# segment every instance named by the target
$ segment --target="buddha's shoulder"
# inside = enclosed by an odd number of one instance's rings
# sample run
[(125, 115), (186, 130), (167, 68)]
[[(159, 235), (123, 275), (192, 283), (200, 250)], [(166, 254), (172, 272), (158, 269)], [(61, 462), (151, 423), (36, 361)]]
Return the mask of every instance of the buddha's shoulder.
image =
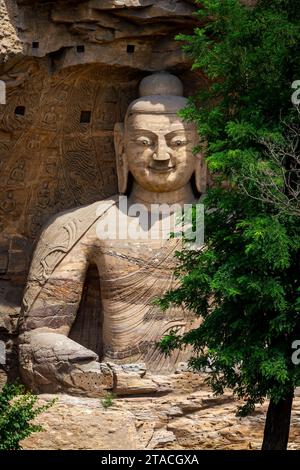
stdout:
[(76, 235), (79, 232), (83, 232), (87, 230), (106, 213), (111, 210), (114, 210), (118, 201), (119, 196), (117, 195), (106, 199), (100, 200), (88, 205), (72, 208), (58, 213), (52, 216), (44, 226), (41, 234), (41, 238), (45, 239), (53, 236), (58, 237), (62, 236), (66, 230), (70, 234)]

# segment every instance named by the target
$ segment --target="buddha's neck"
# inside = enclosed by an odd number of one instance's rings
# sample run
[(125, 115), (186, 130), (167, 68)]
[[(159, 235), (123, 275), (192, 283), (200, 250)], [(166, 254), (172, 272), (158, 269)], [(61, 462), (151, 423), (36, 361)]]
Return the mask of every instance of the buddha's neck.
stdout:
[(152, 204), (170, 204), (168, 205), (179, 204), (182, 208), (186, 204), (191, 204), (196, 202), (190, 183), (179, 189), (174, 191), (161, 193), (149, 191), (143, 188), (134, 182), (132, 190), (129, 199), (129, 204), (141, 204), (145, 205), (149, 210)]

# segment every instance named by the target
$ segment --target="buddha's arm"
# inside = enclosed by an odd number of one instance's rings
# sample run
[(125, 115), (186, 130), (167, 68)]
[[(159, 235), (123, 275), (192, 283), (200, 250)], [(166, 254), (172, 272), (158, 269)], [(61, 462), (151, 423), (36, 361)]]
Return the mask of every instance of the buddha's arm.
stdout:
[(99, 372), (98, 355), (72, 340), (68, 336), (72, 324), (75, 319), (81, 298), (86, 272), (89, 262), (87, 247), (79, 243), (65, 256), (60, 254), (60, 260), (46, 282), (41, 283), (36, 273), (36, 267), (40, 265), (40, 259), (35, 260), (35, 256), (40, 256), (40, 249), (36, 250), (33, 261), (24, 298), (24, 315), (21, 327), (21, 334), (19, 338), (19, 355), (21, 376), (27, 385), (34, 390), (41, 391), (75, 388), (84, 388), (86, 384), (74, 384), (82, 374), (84, 368), (92, 375), (96, 374), (93, 380), (98, 380)]
[(35, 391), (57, 391), (74, 389), (90, 390), (91, 386), (101, 388), (106, 386), (106, 372), (103, 373), (96, 353), (77, 343), (68, 337), (72, 325), (75, 319), (81, 299), (87, 268), (93, 259), (99, 243), (95, 227), (96, 223), (107, 209), (107, 205), (114, 206), (114, 201), (105, 201), (100, 212), (98, 202), (93, 205), (66, 212), (54, 217), (44, 229), (34, 254), (23, 301), (22, 318), (20, 326), (19, 349), (20, 373), (25, 383)]
[(23, 300), (20, 329), (21, 332), (34, 330), (38, 328), (52, 329), (54, 332), (68, 335), (78, 309), (80, 301), (86, 274), (94, 244), (97, 243), (95, 228), (95, 223), (99, 217), (97, 213), (99, 202), (91, 205), (63, 212), (51, 218), (43, 230), (33, 256)]
[[(68, 335), (71, 327), (76, 315), (80, 302), (88, 264), (87, 254), (80, 245), (67, 254), (51, 274), (45, 283), (41, 283), (37, 278), (35, 271), (31, 269), (28, 280), (23, 304), (24, 316), (22, 323), (22, 330), (29, 331), (38, 328), (44, 328), (51, 329), (58, 333)], [(35, 266), (37, 260), (33, 259), (32, 265)], [(39, 252), (34, 256), (39, 256)]]
[(53, 329), (56, 333), (68, 334), (76, 315), (81, 298), (82, 291), (89, 262), (92, 256), (92, 252), (99, 241), (96, 235), (96, 223), (107, 210), (116, 203), (114, 199), (95, 203), (91, 205), (74, 210), (67, 211), (52, 218), (43, 231), (33, 257), (23, 301), (21, 331), (28, 331), (43, 328)]

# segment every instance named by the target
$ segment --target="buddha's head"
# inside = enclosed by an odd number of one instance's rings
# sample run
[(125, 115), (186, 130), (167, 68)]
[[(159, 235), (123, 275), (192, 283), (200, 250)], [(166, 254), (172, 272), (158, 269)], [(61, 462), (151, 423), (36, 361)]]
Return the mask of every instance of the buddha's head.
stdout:
[(128, 178), (130, 174), (139, 186), (148, 191), (163, 193), (177, 190), (194, 181), (196, 189), (199, 193), (203, 192), (205, 176), (203, 170), (203, 161), (200, 155), (194, 154), (193, 149), (200, 143), (196, 127), (194, 123), (183, 121), (178, 115), (178, 111), (186, 107), (187, 99), (182, 96), (183, 89), (182, 84), (178, 78), (166, 72), (160, 72), (146, 77), (141, 81), (139, 90), (140, 98), (131, 103), (127, 111), (124, 124), (119, 123), (115, 125), (115, 142), (119, 187), (120, 193), (126, 193), (128, 185)]

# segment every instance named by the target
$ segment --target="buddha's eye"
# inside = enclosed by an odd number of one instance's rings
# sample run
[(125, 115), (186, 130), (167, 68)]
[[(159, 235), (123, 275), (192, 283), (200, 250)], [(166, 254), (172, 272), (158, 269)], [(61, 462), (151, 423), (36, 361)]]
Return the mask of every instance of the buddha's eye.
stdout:
[(182, 138), (175, 138), (171, 140), (171, 146), (176, 147), (180, 147), (186, 145), (188, 143), (186, 139)]
[(153, 141), (152, 143), (151, 139), (144, 137), (142, 137), (137, 139), (137, 143), (145, 147), (150, 147), (153, 145)]

